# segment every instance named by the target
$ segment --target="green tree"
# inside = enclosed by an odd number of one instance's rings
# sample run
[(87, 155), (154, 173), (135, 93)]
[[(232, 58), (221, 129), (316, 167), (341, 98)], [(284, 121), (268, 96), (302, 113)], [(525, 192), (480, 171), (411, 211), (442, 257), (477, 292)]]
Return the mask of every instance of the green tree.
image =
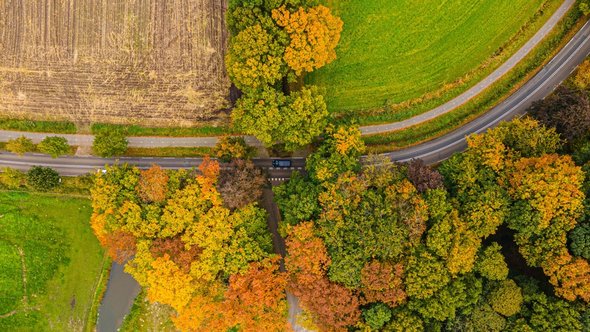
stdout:
[(49, 167), (33, 166), (27, 173), (27, 183), (35, 189), (41, 191), (48, 191), (53, 189), (58, 186), (61, 180), (60, 176), (56, 171)]
[(583, 331), (581, 311), (577, 305), (554, 297), (546, 294), (541, 291), (535, 280), (522, 278), (518, 283), (522, 288), (524, 297), (523, 308), (519, 315), (523, 319), (516, 322), (521, 325), (526, 325), (530, 328), (529, 331)]
[(503, 280), (507, 278), (509, 270), (507, 265), (501, 252), (501, 246), (495, 242), (482, 250), (479, 255), (476, 263), (475, 270), (479, 273), (484, 277), (490, 280)]
[(415, 298), (410, 300), (408, 303), (409, 308), (418, 312), (426, 319), (432, 319), (442, 321), (455, 318), (457, 314), (462, 312), (467, 313), (471, 312), (472, 308), (477, 302), (482, 292), (482, 281), (470, 275), (470, 276), (458, 278), (453, 280), (449, 283), (438, 290), (431, 296), (419, 299)]
[(128, 141), (123, 132), (119, 130), (107, 130), (101, 131), (95, 135), (92, 148), (94, 153), (102, 157), (110, 157), (122, 155), (126, 152), (128, 145)]
[(470, 330), (475, 331), (500, 332), (504, 330), (506, 323), (506, 319), (502, 316), (494, 311), (489, 305), (485, 304), (474, 309), (466, 325), (468, 326)]
[(387, 324), (383, 330), (387, 332), (420, 332), (425, 331), (424, 321), (416, 314), (408, 309), (406, 305), (402, 307), (399, 307), (393, 310), (393, 314), (389, 324)]
[(590, 223), (586, 223), (577, 225), (571, 232), (569, 236), (571, 241), (570, 243), (570, 247), (574, 255), (582, 257), (590, 261)]
[(450, 275), (443, 262), (427, 251), (419, 248), (408, 260), (405, 278), (406, 291), (409, 296), (419, 299), (424, 299), (430, 297), (440, 289), (446, 286), (451, 280)]
[(24, 136), (17, 137), (19, 138), (9, 140), (6, 144), (6, 149), (11, 152), (12, 152), (21, 156), (28, 152), (31, 152), (35, 150), (35, 146), (32, 141), (32, 140), (28, 138), (23, 135)]
[(287, 150), (294, 150), (309, 143), (322, 132), (327, 123), (327, 107), (324, 99), (317, 87), (304, 88), (300, 91), (294, 92), (287, 96), (272, 87), (265, 87), (260, 90), (245, 95), (237, 102), (236, 107), (232, 113), (232, 118), (236, 127), (248, 134), (254, 135), (267, 146), (280, 142), (284, 142)]
[(488, 297), (489, 303), (494, 311), (506, 317), (512, 316), (516, 314), (521, 310), (521, 306), (523, 302), (523, 296), (520, 288), (512, 279), (506, 279), (501, 282), (498, 287), (491, 292)]
[(365, 322), (371, 329), (376, 331), (380, 330), (383, 326), (391, 320), (392, 314), (391, 309), (386, 305), (382, 303), (378, 303), (373, 305), (367, 309), (363, 310), (362, 314)]
[(70, 147), (66, 138), (58, 136), (48, 136), (41, 141), (38, 145), (38, 148), (40, 152), (48, 154), (55, 158), (60, 157), (58, 156), (66, 154), (70, 151)]
[(318, 201), (318, 197), (320, 190), (317, 185), (309, 181), (298, 172), (294, 172), (288, 181), (278, 186), (272, 188), (275, 195), (275, 200), (282, 214), (282, 221), (288, 224), (293, 225), (303, 221), (313, 220), (319, 214), (320, 210)]

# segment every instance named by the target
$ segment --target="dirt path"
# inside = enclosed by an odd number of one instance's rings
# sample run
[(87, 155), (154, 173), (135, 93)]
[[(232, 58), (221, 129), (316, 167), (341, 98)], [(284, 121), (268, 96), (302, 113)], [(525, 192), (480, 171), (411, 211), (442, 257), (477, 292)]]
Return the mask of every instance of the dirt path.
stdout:
[[(274, 194), (271, 188), (265, 188), (263, 194), (263, 207), (268, 211), (268, 226), (271, 232), (273, 241), (273, 246), (276, 253), (284, 257), (286, 253), (285, 241), (280, 235), (278, 231), (278, 224), (280, 220), (280, 215), (278, 207), (274, 201)], [(297, 317), (302, 311), (298, 304), (298, 299), (291, 293), (287, 292), (287, 300), (289, 309), (288, 314), (288, 320), (295, 332), (309, 332), (302, 327), (297, 325)], [(281, 260), (281, 265), (280, 270), (284, 272), (285, 268), (283, 260)]]

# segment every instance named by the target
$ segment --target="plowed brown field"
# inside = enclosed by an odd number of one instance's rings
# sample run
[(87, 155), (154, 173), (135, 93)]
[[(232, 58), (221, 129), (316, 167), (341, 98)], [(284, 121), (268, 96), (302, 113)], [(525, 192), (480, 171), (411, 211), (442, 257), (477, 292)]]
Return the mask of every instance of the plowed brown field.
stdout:
[(16, 116), (37, 119), (63, 119), (80, 123), (101, 122), (183, 126), (224, 121), (227, 117), (229, 80), (225, 72), (223, 60), (227, 42), (227, 36), (224, 20), (227, 0), (3, 0), (0, 4), (0, 115)]

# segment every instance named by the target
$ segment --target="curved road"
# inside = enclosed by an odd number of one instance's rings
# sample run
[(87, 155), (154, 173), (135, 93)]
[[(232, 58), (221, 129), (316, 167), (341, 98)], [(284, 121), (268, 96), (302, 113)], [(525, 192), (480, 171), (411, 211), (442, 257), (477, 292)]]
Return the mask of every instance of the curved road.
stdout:
[(453, 154), (466, 149), (466, 142), (465, 137), (471, 134), (484, 132), (488, 129), (497, 126), (500, 122), (509, 120), (515, 117), (523, 115), (533, 102), (543, 99), (551, 93), (559, 84), (563, 82), (590, 53), (590, 22), (587, 22), (565, 47), (536, 75), (517, 91), (501, 103), (481, 116), (454, 131), (439, 138), (422, 144), (386, 154), (392, 159), (398, 161), (407, 161), (411, 159), (422, 159), (427, 163), (432, 164), (447, 159)]

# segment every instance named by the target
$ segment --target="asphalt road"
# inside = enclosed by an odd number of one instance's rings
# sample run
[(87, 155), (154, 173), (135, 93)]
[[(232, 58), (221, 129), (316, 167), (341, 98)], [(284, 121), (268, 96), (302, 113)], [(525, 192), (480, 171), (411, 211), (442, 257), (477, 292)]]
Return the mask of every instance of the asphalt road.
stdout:
[[(5, 167), (9, 167), (25, 171), (35, 165), (41, 166), (50, 167), (58, 171), (61, 175), (68, 176), (76, 176), (103, 169), (106, 164), (131, 164), (143, 169), (148, 169), (152, 164), (157, 164), (165, 169), (191, 168), (199, 166), (202, 161), (202, 158), (149, 158), (145, 157), (135, 158), (128, 157), (114, 158), (83, 157), (65, 156), (54, 159), (47, 155), (41, 154), (26, 154), (22, 157), (8, 152), (0, 152), (0, 168)], [(252, 159), (255, 165), (267, 171), (269, 179), (276, 182), (281, 181), (289, 177), (294, 170), (303, 171), (305, 166), (305, 160), (302, 158), (291, 158), (292, 167), (284, 168), (274, 168), (272, 165), (272, 159)], [(230, 167), (226, 164), (222, 164), (221, 167)]]

